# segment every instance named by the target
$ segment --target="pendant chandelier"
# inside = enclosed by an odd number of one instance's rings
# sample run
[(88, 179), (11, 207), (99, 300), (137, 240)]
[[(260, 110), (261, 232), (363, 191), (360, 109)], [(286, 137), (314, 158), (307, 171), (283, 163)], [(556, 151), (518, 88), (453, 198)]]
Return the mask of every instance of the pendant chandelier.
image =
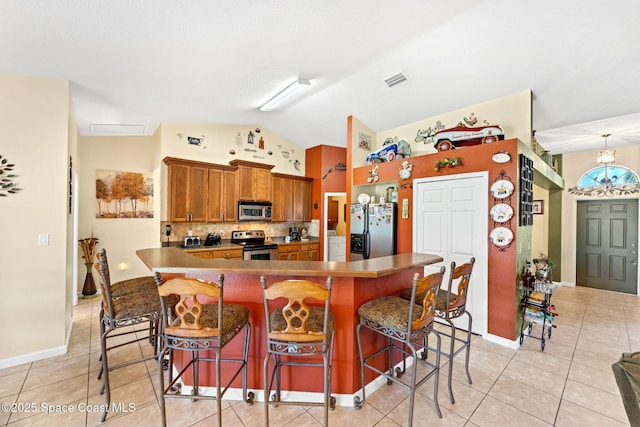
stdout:
[(605, 141), (605, 150), (598, 152), (597, 159), (597, 164), (602, 165), (611, 164), (615, 162), (615, 150), (608, 150), (607, 145), (607, 139), (611, 134), (606, 134), (602, 135)]
[(585, 196), (608, 197), (629, 195), (640, 192), (640, 183), (637, 174), (630, 169), (619, 165), (614, 165), (615, 159), (615, 150), (609, 150), (607, 144), (607, 139), (611, 134), (602, 134), (605, 141), (605, 150), (598, 152), (596, 162), (598, 166), (586, 172), (578, 181), (576, 186), (568, 189), (569, 192), (576, 195)]

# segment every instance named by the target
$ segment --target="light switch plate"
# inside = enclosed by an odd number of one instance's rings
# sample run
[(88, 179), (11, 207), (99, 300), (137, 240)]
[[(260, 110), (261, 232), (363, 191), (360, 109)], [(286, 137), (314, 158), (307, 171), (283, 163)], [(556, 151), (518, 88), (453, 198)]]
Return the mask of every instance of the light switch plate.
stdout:
[(43, 233), (39, 234), (38, 235), (38, 246), (48, 246), (49, 244), (49, 234)]

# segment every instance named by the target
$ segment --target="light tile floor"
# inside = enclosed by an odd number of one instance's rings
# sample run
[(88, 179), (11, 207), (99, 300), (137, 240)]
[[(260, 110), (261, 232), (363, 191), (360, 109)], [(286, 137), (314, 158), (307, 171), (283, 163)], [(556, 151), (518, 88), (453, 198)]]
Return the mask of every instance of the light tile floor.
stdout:
[[(465, 383), (463, 353), (454, 362), (454, 384), (455, 404), (449, 403), (446, 385), (446, 363), (442, 369), (439, 401), (443, 418), (436, 418), (433, 406), (431, 380), (417, 391), (414, 426), (620, 426), (629, 425), (611, 368), (623, 352), (640, 351), (640, 297), (579, 287), (563, 287), (555, 290), (552, 300), (559, 314), (551, 338), (542, 352), (539, 340), (528, 338), (517, 351), (474, 337), (470, 361), (473, 385)], [(75, 308), (72, 337), (68, 354), (6, 369), (0, 370), (0, 403), (35, 403), (36, 412), (9, 413), (0, 410), (0, 425), (21, 426), (53, 425), (91, 426), (100, 424), (99, 406), (105, 402), (99, 393), (100, 383), (96, 378), (99, 367), (99, 329), (98, 324), (99, 300), (81, 300)], [(110, 414), (105, 424), (155, 426), (160, 424), (155, 361), (116, 370), (112, 375), (113, 401), (133, 403), (136, 411)], [(402, 387), (383, 387), (367, 398), (364, 408), (340, 407), (330, 413), (331, 425), (366, 427), (371, 426), (387, 427), (407, 425), (408, 394)], [(215, 425), (215, 402), (208, 401), (168, 400), (169, 421), (172, 426)], [(270, 411), (272, 426), (320, 426), (322, 418), (321, 408), (281, 406)], [(263, 426), (263, 407), (260, 402), (248, 407), (244, 402), (224, 401), (223, 406), (223, 424), (227, 426)], [(144, 342), (136, 348), (113, 351), (113, 360), (150, 352), (149, 344)], [(42, 403), (53, 406), (51, 415), (43, 412)], [(58, 412), (69, 404), (76, 410), (70, 413)], [(85, 407), (93, 411), (77, 411)]]

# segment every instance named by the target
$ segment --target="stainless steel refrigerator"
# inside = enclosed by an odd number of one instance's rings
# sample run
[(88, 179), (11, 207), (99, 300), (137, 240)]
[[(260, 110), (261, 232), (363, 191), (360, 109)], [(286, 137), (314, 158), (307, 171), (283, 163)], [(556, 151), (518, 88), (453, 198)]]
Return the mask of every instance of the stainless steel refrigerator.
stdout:
[(350, 260), (352, 261), (379, 257), (396, 254), (397, 203), (385, 203), (383, 204), (351, 204), (350, 209)]

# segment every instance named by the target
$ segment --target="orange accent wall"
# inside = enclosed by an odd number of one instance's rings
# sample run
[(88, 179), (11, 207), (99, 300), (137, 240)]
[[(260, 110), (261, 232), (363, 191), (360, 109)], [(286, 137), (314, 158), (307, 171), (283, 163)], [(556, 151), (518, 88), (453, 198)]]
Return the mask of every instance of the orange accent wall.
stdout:
[[(339, 171), (335, 169), (337, 164), (346, 164), (347, 150), (342, 147), (337, 147), (324, 145), (320, 145), (306, 150), (305, 157), (305, 176), (314, 178), (312, 186), (312, 219), (320, 220), (320, 235), (323, 236), (326, 225), (322, 220), (322, 214), (324, 211), (324, 194), (328, 192), (347, 192), (347, 179), (349, 168), (345, 171)], [(320, 247), (321, 261), (324, 253), (324, 241), (320, 238)]]
[[(517, 237), (518, 217), (519, 212), (518, 201), (518, 139), (512, 139), (493, 143), (480, 145), (415, 157), (407, 159), (413, 165), (411, 179), (401, 180), (398, 174), (404, 160), (400, 158), (392, 162), (378, 163), (378, 184), (397, 180), (399, 208), (397, 253), (412, 253), (413, 219), (413, 194), (412, 183), (413, 179), (485, 171), (489, 171), (489, 186), (498, 179), (500, 171), (504, 170), (513, 183), (516, 189), (511, 197), (510, 203), (515, 213), (510, 223), (510, 228)], [(516, 241), (503, 252), (491, 243), (488, 236), (494, 225), (490, 218), (487, 233), (488, 257), (488, 333), (511, 340), (515, 340), (517, 316)], [(363, 166), (354, 170), (354, 185), (368, 185), (367, 179), (373, 166)], [(435, 164), (443, 159), (461, 157), (464, 165), (453, 168), (445, 168), (435, 172)], [(492, 155), (501, 150), (511, 153), (511, 163), (498, 164), (492, 161)], [(403, 198), (409, 200), (409, 218), (403, 219), (401, 215)], [(493, 197), (488, 193), (489, 209), (495, 204)]]

